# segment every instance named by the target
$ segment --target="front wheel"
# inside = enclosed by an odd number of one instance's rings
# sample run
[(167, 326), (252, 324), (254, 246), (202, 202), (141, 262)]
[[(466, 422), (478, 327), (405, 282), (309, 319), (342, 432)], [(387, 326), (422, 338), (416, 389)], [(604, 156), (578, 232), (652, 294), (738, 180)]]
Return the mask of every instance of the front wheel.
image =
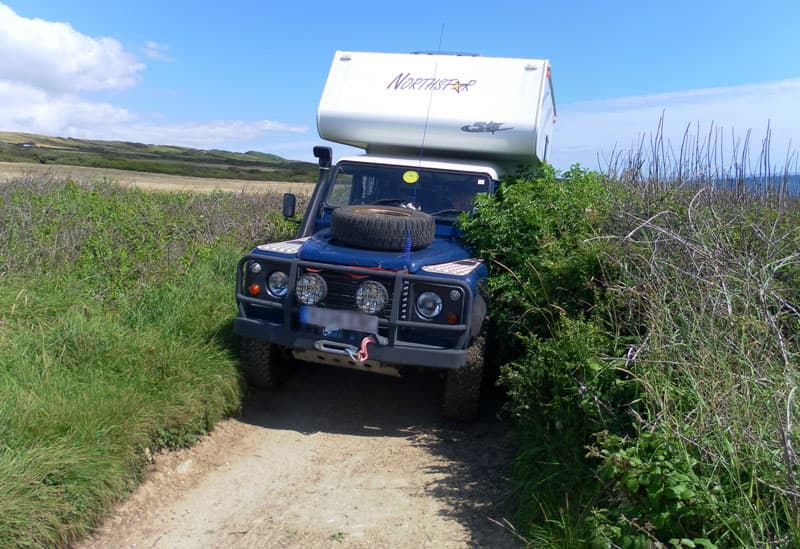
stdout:
[(468, 348), (466, 365), (462, 368), (448, 371), (446, 375), (443, 403), (443, 414), (446, 418), (458, 420), (471, 420), (477, 416), (480, 402), (480, 393), (484, 369), (486, 337), (483, 330)]
[(248, 384), (259, 389), (271, 389), (282, 381), (284, 376), (284, 370), (282, 362), (282, 354), (276, 345), (254, 339), (243, 337), (240, 344), (242, 369)]

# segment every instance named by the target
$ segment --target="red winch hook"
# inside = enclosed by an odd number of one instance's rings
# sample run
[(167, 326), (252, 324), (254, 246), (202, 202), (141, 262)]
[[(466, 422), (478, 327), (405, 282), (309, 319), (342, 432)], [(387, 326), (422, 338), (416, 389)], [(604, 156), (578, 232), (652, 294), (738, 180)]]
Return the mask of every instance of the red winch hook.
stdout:
[(371, 343), (373, 344), (377, 343), (376, 339), (371, 336), (365, 336), (362, 340), (360, 349), (357, 354), (356, 359), (360, 362), (365, 362), (368, 358), (368, 354), (367, 345)]

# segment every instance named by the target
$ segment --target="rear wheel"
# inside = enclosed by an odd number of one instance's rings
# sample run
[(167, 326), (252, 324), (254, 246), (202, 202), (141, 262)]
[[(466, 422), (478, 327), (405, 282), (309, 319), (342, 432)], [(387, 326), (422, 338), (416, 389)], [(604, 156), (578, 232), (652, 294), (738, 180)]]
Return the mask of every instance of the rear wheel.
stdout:
[(485, 358), (485, 350), (486, 340), (485, 331), (481, 331), (467, 350), (467, 362), (463, 368), (447, 371), (445, 382), (443, 405), (443, 414), (446, 418), (460, 420), (472, 420), (478, 415)]
[(276, 345), (254, 339), (242, 337), (240, 345), (242, 370), (249, 385), (261, 389), (270, 389), (283, 381), (285, 372), (283, 365), (283, 354)]

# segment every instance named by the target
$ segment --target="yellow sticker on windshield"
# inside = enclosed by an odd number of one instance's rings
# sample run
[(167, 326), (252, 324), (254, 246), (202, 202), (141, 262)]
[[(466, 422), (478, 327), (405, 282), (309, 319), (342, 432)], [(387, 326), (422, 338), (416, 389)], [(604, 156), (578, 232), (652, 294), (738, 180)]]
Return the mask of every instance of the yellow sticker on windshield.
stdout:
[(404, 172), (403, 177), (403, 181), (409, 184), (414, 184), (419, 180), (419, 176), (418, 172), (411, 170)]

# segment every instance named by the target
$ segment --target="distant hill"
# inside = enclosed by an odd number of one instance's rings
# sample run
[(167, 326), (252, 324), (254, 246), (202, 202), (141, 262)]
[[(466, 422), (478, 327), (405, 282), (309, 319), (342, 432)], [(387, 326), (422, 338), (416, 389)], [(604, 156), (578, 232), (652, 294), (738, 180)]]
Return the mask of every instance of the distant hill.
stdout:
[(316, 164), (305, 162), (288, 160), (275, 155), (252, 151), (240, 153), (217, 150), (202, 150), (175, 146), (155, 145), (118, 141), (106, 141), (51, 137), (24, 133), (0, 132), (0, 161), (67, 165), (108, 168), (186, 176), (251, 180), (262, 180), (304, 182), (315, 182), (318, 173)]

